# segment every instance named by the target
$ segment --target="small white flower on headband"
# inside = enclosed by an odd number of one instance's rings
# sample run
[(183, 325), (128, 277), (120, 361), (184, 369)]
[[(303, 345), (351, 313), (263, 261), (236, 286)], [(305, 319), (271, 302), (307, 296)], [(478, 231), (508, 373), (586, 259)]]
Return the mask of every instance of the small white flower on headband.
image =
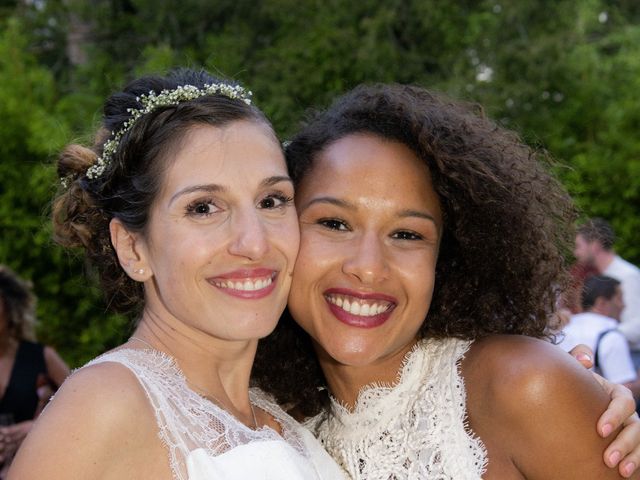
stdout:
[(240, 86), (234, 86), (222, 83), (208, 84), (201, 88), (191, 85), (180, 86), (171, 90), (162, 90), (159, 94), (152, 91), (135, 99), (143, 105), (141, 109), (134, 108), (126, 109), (131, 115), (120, 130), (113, 132), (110, 138), (104, 144), (102, 154), (92, 166), (87, 169), (86, 177), (92, 180), (101, 177), (111, 162), (112, 158), (116, 151), (122, 138), (133, 126), (138, 119), (159, 107), (177, 105), (182, 102), (199, 98), (204, 96), (217, 94), (242, 101), (250, 106), (252, 92), (246, 90)]

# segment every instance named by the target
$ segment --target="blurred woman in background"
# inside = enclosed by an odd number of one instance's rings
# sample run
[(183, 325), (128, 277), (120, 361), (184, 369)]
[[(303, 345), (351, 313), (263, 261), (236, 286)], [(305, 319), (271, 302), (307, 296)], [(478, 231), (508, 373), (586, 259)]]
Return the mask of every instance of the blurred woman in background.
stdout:
[(15, 452), (31, 428), (33, 422), (57, 387), (60, 386), (69, 373), (69, 368), (53, 348), (36, 342), (34, 331), (36, 298), (32, 291), (32, 285), (19, 277), (7, 266), (0, 266), (0, 461), (2, 468), (0, 475), (4, 475)]

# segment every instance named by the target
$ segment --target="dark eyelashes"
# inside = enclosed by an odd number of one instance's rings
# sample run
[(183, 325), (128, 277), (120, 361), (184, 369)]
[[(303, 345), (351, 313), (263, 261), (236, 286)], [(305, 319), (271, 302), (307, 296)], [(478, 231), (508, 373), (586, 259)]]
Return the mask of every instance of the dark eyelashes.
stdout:
[(412, 241), (421, 240), (425, 237), (417, 233), (410, 231), (399, 231), (395, 233), (394, 232), (394, 237), (401, 240), (408, 240)]
[[(209, 208), (212, 204), (215, 208), (215, 202), (211, 199), (201, 199), (188, 204), (185, 209), (187, 214), (192, 214), (208, 216), (212, 214)], [(199, 211), (200, 207), (205, 207), (206, 211), (203, 210)]]
[[(268, 195), (262, 199), (259, 203), (265, 208), (270, 209), (282, 208), (287, 207), (293, 205), (294, 201), (293, 196), (287, 195), (283, 193), (274, 193)], [(268, 201), (272, 201), (277, 200), (279, 204), (268, 206), (264, 205)]]
[[(212, 215), (220, 210), (214, 198), (205, 198), (203, 199), (199, 199), (188, 204), (185, 208), (186, 215), (207, 216)], [(273, 193), (265, 196), (257, 203), (259, 207), (267, 210), (283, 208), (293, 205), (294, 201), (294, 197), (283, 193)]]
[(316, 223), (325, 227), (332, 230), (348, 230), (348, 225), (343, 221), (338, 219), (332, 218), (320, 218)]
[[(319, 218), (315, 223), (330, 230), (337, 231), (350, 231), (351, 227), (345, 221), (335, 218)], [(412, 241), (420, 241), (425, 239), (425, 236), (410, 230), (401, 230), (391, 233), (391, 237), (397, 240)]]
[(274, 198), (276, 198), (285, 204), (290, 205), (288, 204), (293, 204), (294, 200), (294, 197), (283, 194), (273, 194), (275, 195), (270, 195)]

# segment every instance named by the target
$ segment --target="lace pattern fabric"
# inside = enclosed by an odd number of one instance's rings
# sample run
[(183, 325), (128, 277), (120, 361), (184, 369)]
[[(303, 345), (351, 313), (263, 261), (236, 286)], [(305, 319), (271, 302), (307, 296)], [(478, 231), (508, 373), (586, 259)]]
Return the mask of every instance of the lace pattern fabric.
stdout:
[(406, 357), (395, 386), (375, 385), (367, 387), (360, 392), (354, 410), (350, 411), (333, 399), (331, 412), (311, 419), (307, 424), (336, 461), (356, 480), (401, 480), (405, 479), (460, 480), (479, 480), (487, 465), (486, 451), (480, 439), (470, 432), (466, 423), (466, 396), (463, 381), (459, 372), (459, 363), (471, 343), (457, 339), (423, 340)]
[(197, 450), (200, 456), (204, 453), (212, 457), (217, 457), (238, 447), (255, 442), (282, 442), (283, 440), (304, 458), (308, 459), (308, 452), (303, 440), (299, 434), (301, 427), (264, 393), (257, 389), (250, 390), (250, 398), (253, 404), (272, 415), (282, 426), (282, 436), (268, 426), (253, 431), (226, 411), (189, 388), (184, 375), (173, 358), (161, 352), (150, 350), (121, 349), (102, 355), (86, 365), (108, 362), (116, 362), (125, 366), (135, 374), (153, 407), (159, 429), (159, 436), (168, 449), (171, 468), (175, 479), (184, 480), (189, 479), (188, 464), (189, 454)]

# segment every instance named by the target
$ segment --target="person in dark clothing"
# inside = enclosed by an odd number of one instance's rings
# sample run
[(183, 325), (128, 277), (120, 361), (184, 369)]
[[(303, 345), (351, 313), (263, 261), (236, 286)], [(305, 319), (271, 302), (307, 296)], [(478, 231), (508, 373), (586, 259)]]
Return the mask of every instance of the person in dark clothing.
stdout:
[(4, 475), (16, 450), (29, 431), (33, 422), (53, 392), (69, 374), (69, 368), (53, 348), (36, 342), (33, 330), (35, 319), (35, 305), (36, 299), (30, 283), (18, 277), (12, 270), (5, 266), (0, 266), (0, 466), (0, 479)]

